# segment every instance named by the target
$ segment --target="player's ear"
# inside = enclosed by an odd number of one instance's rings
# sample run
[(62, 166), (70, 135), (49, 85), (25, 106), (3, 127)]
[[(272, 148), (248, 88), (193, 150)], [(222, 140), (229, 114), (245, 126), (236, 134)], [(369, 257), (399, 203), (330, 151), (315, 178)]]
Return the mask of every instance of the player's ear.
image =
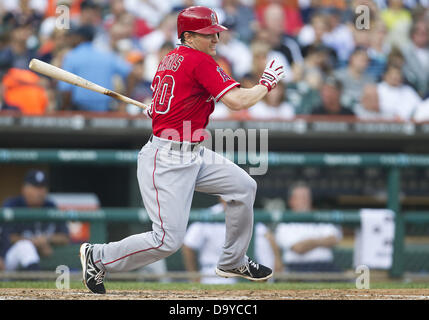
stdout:
[(193, 32), (191, 32), (185, 31), (183, 34), (184, 43), (185, 42), (189, 42), (189, 39), (190, 41), (193, 37)]

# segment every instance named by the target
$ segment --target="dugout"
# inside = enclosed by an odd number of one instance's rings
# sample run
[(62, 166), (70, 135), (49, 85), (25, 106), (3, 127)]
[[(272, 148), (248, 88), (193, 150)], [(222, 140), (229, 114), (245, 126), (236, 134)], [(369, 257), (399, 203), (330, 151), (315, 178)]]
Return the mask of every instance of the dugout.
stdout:
[[(398, 225), (399, 239), (396, 259), (401, 262), (392, 273), (401, 275), (405, 272), (427, 272), (429, 258), (427, 244), (428, 228), (425, 213), (429, 211), (429, 162), (426, 157), (429, 152), (428, 134), (429, 124), (387, 122), (383, 123), (355, 122), (345, 119), (323, 119), (311, 117), (299, 117), (293, 120), (280, 122), (232, 121), (212, 121), (210, 129), (269, 129), (269, 150), (273, 155), (267, 174), (254, 177), (258, 183), (257, 209), (264, 209), (265, 200), (271, 198), (285, 198), (288, 185), (295, 180), (307, 180), (314, 191), (315, 205), (319, 210), (357, 210), (363, 207), (382, 208), (386, 206), (408, 214)], [(114, 209), (140, 207), (141, 203), (135, 173), (135, 154), (150, 135), (150, 123), (145, 119), (138, 117), (95, 116), (72, 113), (38, 117), (20, 117), (6, 114), (0, 118), (0, 177), (8, 183), (0, 186), (0, 199), (17, 193), (22, 176), (29, 167), (36, 167), (47, 170), (51, 177), (51, 191), (56, 192), (93, 192), (99, 197), (101, 206)], [(105, 224), (109, 242), (135, 232), (128, 221), (116, 220)], [(350, 244), (346, 240), (341, 247), (335, 249), (336, 260), (345, 268), (351, 267), (352, 253)], [(215, 198), (197, 193), (194, 198), (193, 209), (205, 208), (215, 203)], [(58, 257), (69, 256), (68, 252), (71, 248), (57, 249)], [(172, 257), (171, 268), (181, 269), (178, 257)], [(47, 267), (55, 265), (57, 260), (45, 260)], [(346, 225), (346, 235), (352, 236), (352, 227)]]

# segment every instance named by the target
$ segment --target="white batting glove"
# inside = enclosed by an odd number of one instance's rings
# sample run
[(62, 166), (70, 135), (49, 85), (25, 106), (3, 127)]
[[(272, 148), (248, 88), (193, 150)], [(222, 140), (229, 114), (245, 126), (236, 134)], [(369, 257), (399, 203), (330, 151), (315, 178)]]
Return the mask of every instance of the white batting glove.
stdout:
[(274, 59), (267, 64), (267, 65), (258, 83), (266, 87), (270, 92), (285, 75), (284, 73), (283, 66), (278, 63), (279, 62)]

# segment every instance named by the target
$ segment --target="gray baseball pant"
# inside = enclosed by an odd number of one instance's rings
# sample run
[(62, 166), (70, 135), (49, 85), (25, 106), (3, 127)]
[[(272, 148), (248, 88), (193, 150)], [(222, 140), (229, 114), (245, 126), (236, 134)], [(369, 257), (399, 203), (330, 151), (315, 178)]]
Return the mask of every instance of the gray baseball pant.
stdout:
[(191, 151), (189, 144), (185, 144), (181, 151), (171, 150), (172, 144), (178, 143), (155, 137), (141, 149), (138, 156), (137, 175), (140, 190), (144, 205), (152, 222), (152, 231), (130, 236), (120, 241), (94, 245), (93, 258), (98, 267), (110, 272), (116, 272), (133, 270), (167, 257), (181, 248), (187, 227), (194, 191), (220, 196), (227, 203), (225, 212), (226, 234), (223, 252), (219, 259), (218, 266), (223, 269), (230, 269), (238, 267), (246, 263), (248, 258), (246, 255), (253, 231), (253, 206), (257, 188), (255, 180), (248, 175), (244, 170), (229, 160), (207, 148), (200, 146)]

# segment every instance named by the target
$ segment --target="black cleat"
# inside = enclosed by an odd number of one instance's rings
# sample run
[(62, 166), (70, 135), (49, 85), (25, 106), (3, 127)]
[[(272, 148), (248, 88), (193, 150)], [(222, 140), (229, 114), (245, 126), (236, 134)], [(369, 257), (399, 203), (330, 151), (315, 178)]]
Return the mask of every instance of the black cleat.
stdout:
[(83, 243), (80, 248), (80, 258), (82, 266), (83, 274), (83, 282), (86, 287), (92, 292), (98, 294), (105, 294), (106, 292), (103, 282), (104, 282), (105, 272), (104, 270), (100, 270), (94, 263), (92, 255), (93, 249), (93, 245), (87, 243)]
[(247, 264), (237, 268), (228, 270), (223, 270), (217, 267), (215, 271), (217, 275), (226, 278), (237, 277), (241, 277), (253, 281), (265, 281), (272, 277), (273, 271), (269, 268), (263, 265), (256, 263), (249, 258)]

